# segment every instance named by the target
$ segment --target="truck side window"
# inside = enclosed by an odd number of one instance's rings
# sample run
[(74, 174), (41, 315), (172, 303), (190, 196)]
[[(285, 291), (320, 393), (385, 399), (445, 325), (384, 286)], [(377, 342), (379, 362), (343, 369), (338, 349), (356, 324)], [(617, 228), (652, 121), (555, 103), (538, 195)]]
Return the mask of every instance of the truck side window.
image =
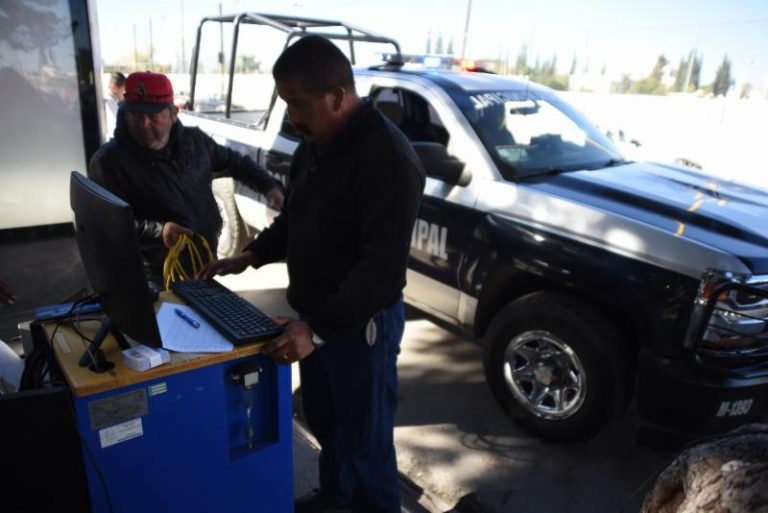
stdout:
[(448, 146), (449, 134), (434, 108), (421, 96), (406, 90), (397, 88), (382, 88), (372, 93), (374, 104), (380, 111), (402, 130), (409, 140), (416, 142), (436, 142)]

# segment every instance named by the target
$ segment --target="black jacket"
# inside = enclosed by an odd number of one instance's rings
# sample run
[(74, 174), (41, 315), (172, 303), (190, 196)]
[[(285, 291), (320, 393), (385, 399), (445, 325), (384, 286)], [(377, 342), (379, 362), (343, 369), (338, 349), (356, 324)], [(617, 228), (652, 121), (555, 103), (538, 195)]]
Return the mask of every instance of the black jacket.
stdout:
[(168, 145), (163, 150), (154, 150), (138, 145), (130, 135), (124, 116), (120, 111), (114, 139), (102, 146), (91, 159), (88, 171), (90, 177), (131, 205), (135, 218), (148, 279), (153, 285), (162, 284), (162, 266), (167, 253), (161, 239), (162, 227), (165, 222), (172, 221), (189, 228), (207, 239), (215, 256), (222, 220), (212, 192), (211, 182), (214, 177), (231, 176), (264, 194), (278, 183), (249, 158), (218, 144), (210, 137), (197, 128), (186, 128), (178, 120), (173, 126)]
[(425, 181), (424, 169), (405, 136), (366, 101), (325, 154), (318, 157), (316, 147), (307, 143), (301, 143), (293, 158), (285, 206), (281, 214), (248, 248), (256, 254), (258, 266), (286, 258), (289, 276), (288, 300), (292, 307), (306, 318), (312, 330), (325, 340), (332, 340), (333, 336), (363, 327), (373, 315), (392, 304), (400, 297), (404, 284), (411, 235)]

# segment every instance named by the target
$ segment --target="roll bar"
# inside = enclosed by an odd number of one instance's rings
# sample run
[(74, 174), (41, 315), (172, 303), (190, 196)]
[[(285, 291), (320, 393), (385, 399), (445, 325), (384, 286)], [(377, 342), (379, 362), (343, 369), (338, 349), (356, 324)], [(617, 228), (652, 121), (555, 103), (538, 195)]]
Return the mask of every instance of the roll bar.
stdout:
[[(349, 41), (350, 62), (355, 65), (355, 53), (354, 43), (359, 42), (390, 44), (395, 47), (395, 59), (399, 60), (401, 53), (400, 45), (396, 40), (362, 28), (339, 21), (282, 15), (246, 12), (240, 14), (209, 17), (203, 18), (198, 27), (190, 71), (191, 75), (189, 106), (190, 110), (194, 110), (196, 79), (203, 26), (207, 22), (222, 23), (234, 23), (234, 29), (229, 66), (229, 77), (226, 98), (225, 118), (230, 118), (231, 111), (232, 91), (236, 62), (239, 32), (241, 24), (252, 24), (269, 26), (285, 33), (286, 37), (285, 48), (289, 45), (294, 38), (310, 35), (318, 35), (333, 40)], [(346, 30), (346, 33), (336, 33), (322, 30), (340, 28)]]

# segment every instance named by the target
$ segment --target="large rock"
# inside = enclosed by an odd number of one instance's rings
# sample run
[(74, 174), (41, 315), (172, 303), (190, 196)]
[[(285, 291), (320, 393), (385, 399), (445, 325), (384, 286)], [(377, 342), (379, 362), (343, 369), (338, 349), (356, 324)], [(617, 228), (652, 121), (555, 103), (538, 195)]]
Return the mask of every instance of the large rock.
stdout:
[(646, 496), (641, 513), (768, 513), (768, 424), (749, 424), (725, 434), (705, 439), (686, 449), (660, 474), (654, 487)]

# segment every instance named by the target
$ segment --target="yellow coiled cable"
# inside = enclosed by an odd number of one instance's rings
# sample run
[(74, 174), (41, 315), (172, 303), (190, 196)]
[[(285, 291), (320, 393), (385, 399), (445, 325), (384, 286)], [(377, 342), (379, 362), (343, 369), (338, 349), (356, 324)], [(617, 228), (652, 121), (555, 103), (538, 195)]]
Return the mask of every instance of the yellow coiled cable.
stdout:
[[(193, 279), (197, 274), (205, 265), (199, 251), (192, 238), (194, 236), (198, 237), (202, 243), (203, 247), (207, 253), (207, 263), (214, 260), (213, 255), (208, 242), (202, 235), (198, 234), (191, 235), (181, 234), (174, 245), (170, 248), (163, 265), (163, 278), (165, 289), (169, 291), (171, 282), (179, 280), (186, 280)], [(189, 276), (182, 264), (181, 257), (184, 249), (188, 249), (189, 254), (192, 267), (192, 276)]]

